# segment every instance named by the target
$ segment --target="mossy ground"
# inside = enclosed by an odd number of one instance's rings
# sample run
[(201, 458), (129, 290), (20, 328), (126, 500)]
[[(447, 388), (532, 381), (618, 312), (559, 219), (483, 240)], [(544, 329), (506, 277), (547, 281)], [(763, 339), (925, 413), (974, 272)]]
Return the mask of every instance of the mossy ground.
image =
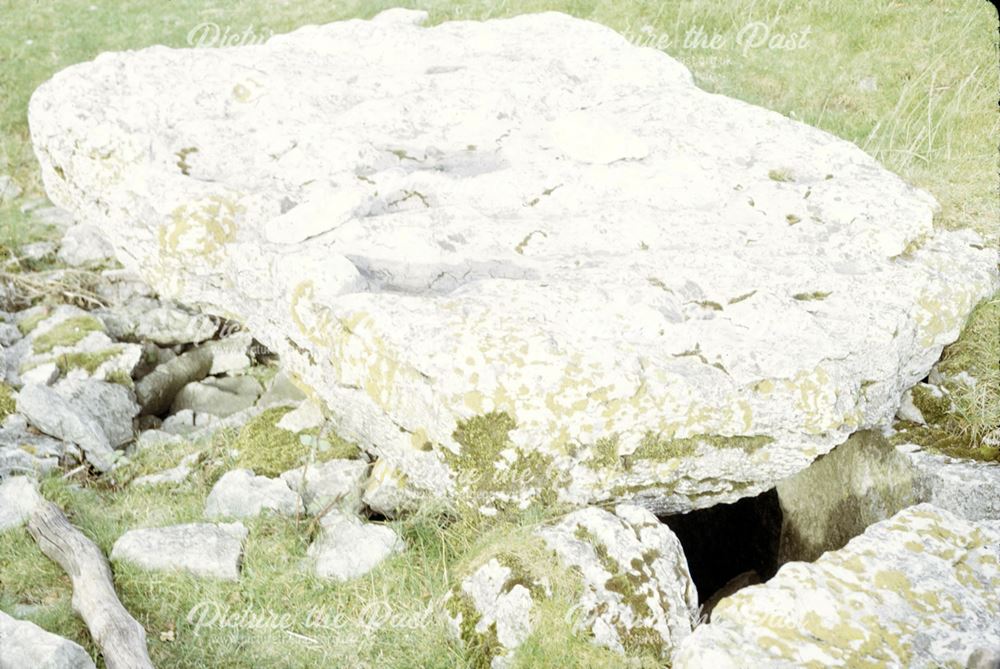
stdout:
[[(702, 88), (773, 109), (852, 141), (912, 183), (931, 191), (943, 205), (937, 226), (975, 228), (996, 244), (1000, 204), (996, 197), (994, 141), (1000, 130), (995, 108), (997, 23), (995, 10), (986, 2), (894, 3), (785, 3), (780, 0), (736, 0), (727, 3), (539, 0), (395, 0), (206, 2), (189, 0), (95, 3), (88, 0), (0, 1), (0, 164), (0, 174), (11, 175), (26, 191), (22, 199), (0, 204), (0, 259), (7, 261), (24, 243), (54, 238), (55, 232), (20, 212), (22, 202), (42, 195), (38, 168), (29, 140), (26, 112), (30, 92), (56, 71), (104, 52), (156, 45), (185, 46), (189, 31), (206, 20), (240, 33), (250, 26), (259, 34), (352, 17), (368, 17), (392, 5), (428, 8), (433, 23), (454, 18), (486, 18), (553, 9), (603, 23), (646, 45), (667, 38), (666, 51), (688, 65)], [(116, 585), (126, 606), (147, 627), (154, 664), (163, 667), (475, 667), (467, 650), (449, 639), (444, 625), (432, 619), (412, 627), (371, 624), (378, 610), (415, 613), (447, 592), (471, 557), (518, 543), (516, 531), (537, 518), (498, 518), (488, 526), (428, 508), (394, 524), (410, 547), (361, 580), (340, 585), (319, 581), (297, 570), (310, 537), (300, 520), (269, 517), (252, 521), (243, 576), (238, 583), (219, 584), (181, 576), (143, 573), (120, 564), (115, 569)], [(65, 506), (72, 520), (106, 550), (125, 529), (199, 519), (210, 484), (234, 463), (221, 443), (199, 466), (191, 482), (173, 491), (155, 488), (132, 491), (120, 484), (85, 481), (78, 488), (56, 478), (46, 482), (46, 492)], [(9, 612), (33, 606), (24, 616), (95, 651), (84, 626), (71, 609), (68, 579), (36, 549), (24, 529), (0, 537), (0, 608)], [(945, 360), (981, 380), (974, 390), (952, 390), (956, 408), (949, 428), (983, 441), (998, 424), (998, 343), (995, 305), (945, 353)], [(648, 662), (621, 660), (568, 633), (563, 618), (570, 593), (541, 601), (537, 628), (518, 653), (522, 667), (615, 667)], [(205, 628), (197, 638), (186, 614), (202, 601), (219, 602), (239, 611), (287, 613), (295, 620), (312, 605), (343, 616), (346, 623), (336, 632), (297, 623), (277, 630)], [(773, 32), (811, 31), (806, 48), (793, 51), (765, 48), (744, 49), (735, 37), (752, 21), (765, 22)], [(175, 465), (191, 444), (144, 453), (121, 473), (139, 475)], [(722, 49), (685, 46), (684, 33), (694, 26), (722, 37)], [(618, 453), (604, 445), (601, 456), (611, 463)], [(876, 78), (875, 90), (857, 85), (868, 76)], [(25, 333), (38, 322), (19, 324)]]
[(279, 428), (277, 424), (291, 409), (287, 407), (277, 407), (267, 410), (251, 420), (238, 431), (232, 445), (238, 453), (237, 462), (240, 467), (252, 469), (256, 474), (272, 477), (277, 476), (283, 472), (306, 464), (312, 456), (320, 462), (332, 459), (360, 457), (360, 452), (356, 445), (347, 442), (335, 434), (327, 432), (322, 434), (317, 430), (309, 430), (298, 434)]
[[(939, 368), (945, 378), (944, 388), (947, 394), (939, 398), (920, 386), (914, 389), (914, 401), (929, 425), (923, 426), (904, 422), (896, 423), (897, 434), (893, 438), (894, 443), (911, 442), (953, 456), (1000, 462), (1000, 296), (994, 296), (981, 302), (972, 313), (958, 341), (944, 350)], [(964, 373), (965, 379), (958, 377)]]

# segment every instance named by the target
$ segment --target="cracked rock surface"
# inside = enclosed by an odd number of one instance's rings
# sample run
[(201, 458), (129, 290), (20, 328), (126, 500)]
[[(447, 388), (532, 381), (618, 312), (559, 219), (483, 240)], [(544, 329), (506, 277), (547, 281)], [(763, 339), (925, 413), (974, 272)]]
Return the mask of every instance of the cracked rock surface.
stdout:
[[(580, 504), (627, 499), (664, 514), (704, 507), (763, 491), (845, 440), (851, 432), (884, 423), (896, 413), (902, 392), (924, 377), (978, 300), (997, 288), (995, 254), (973, 233), (935, 231), (933, 197), (909, 186), (852, 144), (775, 113), (696, 88), (686, 68), (660, 51), (637, 48), (608, 28), (555, 13), (423, 27), (421, 12), (391, 11), (372, 19), (306, 27), (256, 46), (207, 50), (148, 49), (108, 55), (61, 71), (34, 93), (29, 110), (31, 133), (49, 197), (79, 220), (105, 230), (120, 260), (163, 294), (238, 319), (326, 403), (343, 436), (386, 461), (415, 495), (452, 495), (484, 473), (516, 472), (521, 461), (545, 479), (527, 488), (512, 475), (509, 488)], [(494, 452), (459, 443), (455, 435), (466, 421), (483, 416), (511, 422), (506, 444)], [(511, 494), (495, 485), (486, 496), (501, 500)]]

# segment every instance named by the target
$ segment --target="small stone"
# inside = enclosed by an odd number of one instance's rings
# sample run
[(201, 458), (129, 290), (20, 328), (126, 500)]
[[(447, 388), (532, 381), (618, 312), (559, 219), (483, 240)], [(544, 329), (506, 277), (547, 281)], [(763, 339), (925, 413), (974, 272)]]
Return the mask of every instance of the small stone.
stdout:
[(230, 416), (253, 406), (260, 395), (261, 389), (258, 383), (250, 377), (233, 377), (222, 379), (209, 378), (203, 381), (190, 383), (184, 386), (176, 395), (171, 407), (172, 413), (190, 409), (196, 413), (206, 413), (221, 417)]
[(29, 385), (33, 384), (46, 386), (50, 385), (59, 378), (60, 372), (56, 363), (52, 362), (47, 362), (36, 365), (27, 370), (22, 372), (20, 376), (22, 383)]
[(258, 405), (264, 408), (288, 404), (297, 404), (307, 399), (306, 395), (302, 391), (290, 378), (285, 372), (279, 372), (275, 376), (270, 384), (259, 400)]
[(361, 499), (369, 465), (361, 460), (336, 459), (287, 471), (279, 476), (290, 488), (301, 495), (308, 513), (313, 514), (319, 513), (332, 503), (336, 502), (338, 508), (347, 512), (359, 513), (362, 507)]
[(0, 346), (5, 348), (10, 346), (23, 337), (15, 324), (4, 322), (0, 324)]
[(186, 436), (190, 436), (201, 430), (212, 427), (219, 422), (218, 417), (207, 413), (199, 413), (186, 409), (169, 416), (163, 420), (160, 429), (163, 432), (175, 435)]
[(285, 414), (276, 424), (279, 428), (296, 433), (306, 430), (319, 427), (324, 423), (325, 419), (321, 408), (314, 402), (306, 400), (293, 410)]
[(128, 390), (119, 385), (89, 380), (85, 381), (62, 381), (54, 388), (38, 385), (24, 386), (18, 396), (17, 407), (35, 428), (56, 438), (78, 444), (92, 465), (100, 471), (110, 470), (117, 455), (113, 449), (124, 444), (132, 439), (132, 419), (138, 412), (138, 407), (132, 400)]
[(926, 421), (920, 410), (915, 404), (913, 398), (913, 391), (910, 389), (903, 394), (899, 408), (897, 411), (896, 416), (898, 419), (922, 425), (927, 425)]
[(114, 257), (114, 249), (98, 228), (91, 225), (78, 224), (71, 227), (64, 234), (58, 254), (58, 258), (68, 265), (75, 267), (103, 264)]
[(169, 432), (162, 429), (149, 429), (140, 432), (136, 440), (136, 450), (141, 452), (142, 450), (159, 447), (165, 445), (172, 445), (181, 443), (185, 440), (181, 435)]
[(83, 647), (70, 640), (51, 633), (28, 621), (17, 620), (0, 610), (0, 669), (94, 669), (95, 665)]
[(181, 483), (187, 479), (191, 472), (193, 467), (201, 457), (201, 453), (192, 453), (182, 459), (178, 466), (156, 473), (143, 476), (136, 478), (130, 484), (137, 487), (154, 485), (177, 484)]
[(386, 526), (363, 522), (360, 518), (334, 509), (320, 520), (321, 529), (319, 535), (306, 553), (315, 559), (315, 569), (318, 576), (339, 581), (347, 581), (368, 573), (389, 556), (404, 549), (404, 544), (395, 531)]
[(878, 87), (876, 78), (872, 76), (863, 78), (858, 82), (857, 86), (860, 91), (867, 92), (873, 92), (878, 90)]
[(183, 571), (197, 576), (231, 580), (238, 580), (244, 540), (249, 532), (241, 522), (224, 524), (210, 524), (200, 523), (132, 530), (125, 533), (115, 542), (110, 556), (112, 560), (131, 562), (144, 569), (155, 571)]
[(920, 501), (928, 502), (939, 508), (973, 521), (988, 520), (1000, 520), (1000, 463), (960, 459), (922, 449), (916, 444), (903, 444), (896, 448), (908, 461), (913, 471), (915, 492)]
[(168, 410), (180, 390), (188, 384), (205, 378), (212, 365), (211, 353), (203, 348), (195, 348), (157, 366), (136, 383), (135, 390), (137, 399), (145, 414), (159, 415)]
[(285, 481), (255, 475), (250, 469), (236, 469), (228, 472), (219, 479), (213, 487), (206, 502), (205, 515), (209, 518), (221, 518), (225, 517), (244, 518), (256, 516), (266, 510), (283, 515), (294, 515), (301, 509), (302, 501), (298, 494), (291, 490)]
[(0, 532), (19, 526), (25, 522), (41, 499), (37, 489), (37, 484), (34, 479), (24, 476), (15, 476), (5, 479), (0, 479)]
[(22, 194), (22, 190), (18, 184), (14, 181), (12, 177), (5, 175), (0, 175), (0, 203), (7, 202), (15, 199)]
[(204, 346), (208, 348), (212, 356), (212, 364), (208, 375), (212, 376), (241, 371), (250, 367), (252, 361), (249, 352), (253, 340), (248, 332), (239, 332), (216, 341), (207, 342)]
[(380, 458), (376, 460), (366, 485), (363, 497), (364, 503), (374, 511), (388, 518), (394, 517), (400, 512), (409, 509), (416, 503), (417, 499), (405, 485), (405, 475), (397, 468), (388, 461)]

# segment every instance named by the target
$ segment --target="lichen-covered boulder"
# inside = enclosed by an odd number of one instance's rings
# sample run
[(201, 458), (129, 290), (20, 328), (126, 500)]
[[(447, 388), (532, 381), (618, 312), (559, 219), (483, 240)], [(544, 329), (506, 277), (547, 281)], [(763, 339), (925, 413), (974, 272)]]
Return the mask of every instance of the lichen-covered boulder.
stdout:
[(677, 538), (646, 509), (621, 503), (612, 512), (592, 506), (568, 514), (559, 521), (544, 524), (523, 536), (511, 536), (477, 557), (444, 604), (453, 629), (478, 659), (497, 668), (513, 665), (519, 648), (533, 634), (574, 635), (616, 653), (639, 653), (658, 658), (668, 657), (674, 646), (690, 633), (698, 612), (697, 592), (689, 574), (683, 550)]
[(926, 503), (905, 509), (888, 520), (875, 524), (840, 550), (826, 553), (813, 564), (797, 562), (785, 565), (774, 578), (762, 585), (749, 587), (722, 601), (713, 612), (712, 623), (698, 627), (683, 643), (673, 659), (674, 669), (701, 669), (833, 667), (966, 667), (974, 651), (1000, 649), (1000, 533), (983, 523), (973, 523)]
[[(659, 51), (637, 47), (606, 27), (554, 13), (423, 27), (424, 13), (393, 9), (374, 18), (306, 27), (256, 46), (207, 50), (150, 49), (108, 54), (58, 73), (34, 93), (29, 110), (31, 133), (49, 197), (76, 217), (107, 232), (123, 264), (143, 274), (159, 292), (239, 320), (286, 364), (312, 395), (326, 402), (342, 436), (387, 461), (414, 496), (479, 492), (484, 506), (552, 495), (574, 503), (630, 499), (661, 512), (684, 511), (755, 494), (802, 468), (859, 429), (884, 423), (895, 414), (902, 392), (924, 377), (977, 301), (996, 287), (995, 254), (972, 233), (934, 231), (934, 198), (910, 187), (855, 146), (781, 115), (696, 88), (686, 67)], [(487, 420), (504, 438), (483, 451), (467, 438), (470, 422)]]

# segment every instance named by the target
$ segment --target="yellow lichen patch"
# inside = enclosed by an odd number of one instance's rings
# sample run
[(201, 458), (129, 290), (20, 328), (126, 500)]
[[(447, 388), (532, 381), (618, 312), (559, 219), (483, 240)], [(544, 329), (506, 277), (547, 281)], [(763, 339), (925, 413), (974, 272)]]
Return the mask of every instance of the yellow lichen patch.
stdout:
[(159, 231), (159, 241), (161, 252), (168, 254), (191, 254), (204, 256), (213, 253), (235, 238), (237, 230), (236, 219), (245, 210), (232, 199), (218, 195), (211, 195), (199, 200), (178, 206), (171, 213), (167, 222)]

